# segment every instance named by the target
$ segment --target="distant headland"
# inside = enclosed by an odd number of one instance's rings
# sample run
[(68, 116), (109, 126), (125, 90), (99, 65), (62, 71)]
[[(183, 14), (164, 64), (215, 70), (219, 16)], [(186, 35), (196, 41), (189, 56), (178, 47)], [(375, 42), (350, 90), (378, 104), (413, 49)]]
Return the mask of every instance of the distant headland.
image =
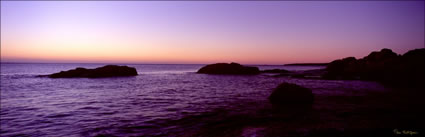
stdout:
[(326, 66), (330, 63), (292, 63), (290, 64), (284, 64), (284, 66)]

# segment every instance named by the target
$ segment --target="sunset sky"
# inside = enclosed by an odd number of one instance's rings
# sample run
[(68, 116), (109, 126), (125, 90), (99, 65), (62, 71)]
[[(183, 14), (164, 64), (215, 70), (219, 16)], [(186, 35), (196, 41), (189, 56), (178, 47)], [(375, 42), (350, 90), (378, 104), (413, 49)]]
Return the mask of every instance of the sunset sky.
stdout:
[(244, 64), (270, 64), (330, 62), (335, 59), (351, 56), (359, 58), (368, 55), (371, 51), (389, 48), (400, 54), (416, 48), (424, 48), (424, 1), (377, 1), (373, 2), (361, 1), (350, 1), (346, 2), (336, 1), (303, 1), (299, 2), (289, 1), (236, 1), (232, 2), (216, 1), (207, 1), (201, 2), (191, 1), (161, 2), (147, 1), (24, 1), (19, 2), (7, 1), (1, 1), (1, 62), (34, 62), (135, 63), (191, 63), (198, 64), (222, 62), (238, 62)]

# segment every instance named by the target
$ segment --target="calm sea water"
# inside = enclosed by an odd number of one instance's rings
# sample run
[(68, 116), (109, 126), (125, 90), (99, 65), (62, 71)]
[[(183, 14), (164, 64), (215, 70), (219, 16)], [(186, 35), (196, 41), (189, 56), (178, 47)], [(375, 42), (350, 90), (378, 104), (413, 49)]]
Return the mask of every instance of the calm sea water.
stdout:
[[(357, 81), (340, 81), (297, 79), (282, 77), (278, 78), (263, 74), (254, 76), (212, 75), (194, 73), (204, 65), (128, 65), (137, 69), (139, 75), (134, 77), (101, 78), (97, 79), (82, 78), (60, 79), (41, 78), (36, 75), (53, 73), (78, 67), (93, 68), (99, 67), (106, 64), (1, 64), (1, 110), (0, 114), (1, 122), (1, 136), (97, 136), (101, 135), (118, 136), (190, 136), (190, 132), (199, 132), (203, 128), (208, 128), (208, 124), (221, 122), (221, 113), (239, 113), (248, 115), (257, 113), (261, 109), (270, 106), (267, 98), (275, 87), (282, 82), (295, 83), (311, 89), (317, 95), (358, 95), (368, 91), (385, 91), (384, 87), (376, 83)], [(319, 67), (297, 66), (258, 66), (263, 69), (281, 68), (291, 70), (301, 70), (315, 69)]]

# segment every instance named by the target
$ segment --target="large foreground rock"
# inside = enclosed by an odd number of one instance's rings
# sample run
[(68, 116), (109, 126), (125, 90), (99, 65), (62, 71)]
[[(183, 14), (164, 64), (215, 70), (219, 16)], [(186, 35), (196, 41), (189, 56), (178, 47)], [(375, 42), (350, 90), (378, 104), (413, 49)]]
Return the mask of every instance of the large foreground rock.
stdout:
[(312, 104), (314, 100), (314, 95), (313, 95), (311, 90), (307, 88), (302, 87), (298, 85), (289, 83), (282, 83), (276, 88), (274, 90), (268, 99), (274, 105), (288, 105), (307, 104)]
[(243, 75), (252, 75), (259, 74), (260, 72), (260, 70), (256, 67), (250, 67), (241, 65), (237, 63), (229, 63), (231, 64), (225, 63), (215, 63), (217, 64), (212, 64), (205, 66), (200, 69), (199, 69), (197, 73), (212, 74), (224, 74)]
[(79, 68), (74, 69), (66, 71), (61, 71), (61, 72), (48, 75), (48, 77), (53, 78), (93, 78), (112, 77), (130, 76), (134, 76), (138, 75), (138, 74), (135, 68), (126, 66), (108, 65), (106, 66), (105, 66), (93, 69)]

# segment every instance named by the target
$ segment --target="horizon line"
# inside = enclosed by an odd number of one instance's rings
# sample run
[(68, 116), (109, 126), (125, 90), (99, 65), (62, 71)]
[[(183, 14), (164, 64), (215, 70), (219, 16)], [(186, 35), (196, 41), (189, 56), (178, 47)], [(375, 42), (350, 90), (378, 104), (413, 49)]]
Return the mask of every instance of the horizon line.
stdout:
[[(214, 63), (127, 63), (109, 62), (108, 63), (102, 62), (29, 62), (9, 61), (5, 61), (7, 62), (0, 61), (0, 64), (116, 64), (135, 65), (201, 65), (216, 64)], [(265, 66), (280, 66), (296, 64), (327, 64), (325, 63), (283, 63), (281, 64), (244, 64), (242, 65), (248, 65)], [(233, 62), (215, 62), (218, 63), (231, 63)], [(233, 63), (238, 63), (237, 61)], [(240, 63), (238, 64), (242, 64), (242, 63)]]

